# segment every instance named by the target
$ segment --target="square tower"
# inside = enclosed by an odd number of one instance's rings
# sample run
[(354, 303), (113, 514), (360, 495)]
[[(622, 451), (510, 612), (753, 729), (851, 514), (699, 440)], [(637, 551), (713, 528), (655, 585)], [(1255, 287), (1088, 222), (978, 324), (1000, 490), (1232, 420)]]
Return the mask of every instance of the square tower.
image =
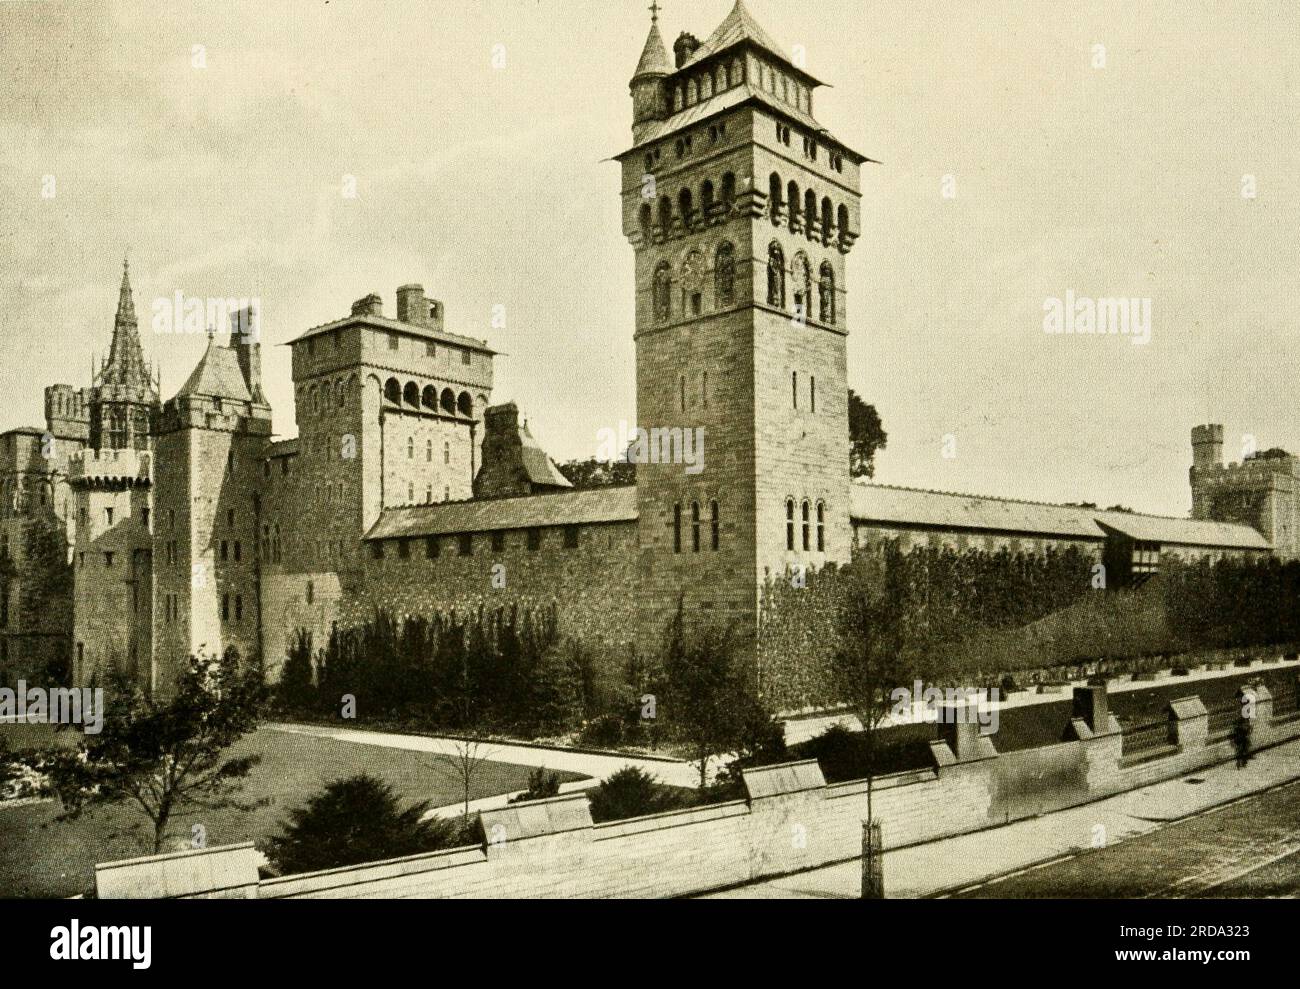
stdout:
[[(739, 3), (703, 45), (687, 34), (676, 42), (671, 66), (657, 27), (653, 26), (632, 82), (634, 146), (617, 157), (622, 166), (623, 228), (635, 250), (638, 425), (652, 441), (636, 456), (644, 634), (656, 634), (681, 595), (691, 616), (752, 624), (762, 583), (797, 567), (813, 568), (850, 558), (846, 353), (847, 319), (845, 260), (860, 229), (859, 169), (866, 159), (833, 137), (813, 116), (813, 92), (821, 83), (795, 64)], [(696, 463), (684, 463), (667, 448), (675, 438), (690, 436)]]
[(298, 439), (271, 445), (265, 463), (267, 512), (262, 528), (265, 663), (273, 677), (297, 628), (311, 632), (314, 648), (322, 647), (346, 600), (359, 596), (364, 573), (361, 537), (373, 526), (383, 508), (469, 499), (481, 457), (484, 414), (491, 400), (494, 352), (481, 340), (446, 331), (443, 302), (426, 297), (422, 285), (408, 284), (397, 289), (396, 319), (385, 315), (382, 297), (374, 293), (357, 300), (346, 317), (307, 330), (290, 342)]

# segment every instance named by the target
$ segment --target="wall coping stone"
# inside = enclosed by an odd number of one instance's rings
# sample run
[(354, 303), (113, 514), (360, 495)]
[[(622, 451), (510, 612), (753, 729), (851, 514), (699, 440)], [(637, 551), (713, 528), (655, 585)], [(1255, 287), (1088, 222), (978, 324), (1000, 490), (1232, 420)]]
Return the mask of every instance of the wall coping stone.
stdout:
[(1208, 717), (1208, 712), (1198, 695), (1191, 695), (1186, 697), (1169, 700), (1169, 710), (1172, 717), (1176, 720), (1185, 720), (1198, 717)]
[(800, 761), (742, 770), (742, 777), (750, 800), (760, 799), (825, 788), (826, 782), (819, 763), (815, 758)]

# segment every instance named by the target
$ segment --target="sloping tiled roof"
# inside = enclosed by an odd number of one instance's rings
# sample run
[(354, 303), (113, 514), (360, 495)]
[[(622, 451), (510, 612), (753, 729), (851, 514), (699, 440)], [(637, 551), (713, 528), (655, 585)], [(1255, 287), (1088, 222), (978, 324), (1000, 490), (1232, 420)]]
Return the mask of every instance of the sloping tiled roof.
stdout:
[(1100, 540), (1104, 537), (1088, 510), (1059, 506), (870, 484), (854, 483), (851, 490), (850, 509), (852, 518), (861, 521), (915, 525), (938, 528), (975, 529)]
[(175, 397), (200, 395), (240, 401), (252, 400), (238, 363), (236, 352), (232, 349), (217, 345), (214, 337), (210, 335), (207, 349), (200, 361)]
[(1257, 530), (1243, 525), (1085, 508), (870, 484), (856, 483), (851, 487), (850, 516), (858, 522), (904, 525), (941, 529), (984, 530), (1033, 536), (1101, 540), (1106, 536), (1105, 526), (1135, 539), (1166, 544), (1230, 548), (1269, 549), (1269, 544)]
[(594, 488), (498, 499), (483, 499), (428, 505), (385, 509), (365, 538), (376, 539), (489, 531), (550, 526), (634, 521), (637, 517), (636, 487), (630, 486)]
[(1221, 522), (1171, 518), (1116, 512), (1097, 512), (1095, 517), (1101, 526), (1113, 529), (1134, 540), (1172, 545), (1180, 544), (1229, 548), (1248, 548), (1269, 549), (1271, 544), (1256, 530), (1249, 526)]
[(525, 421), (518, 429), (521, 442), (521, 456), (524, 468), (531, 483), (560, 488), (571, 488), (572, 484), (559, 470), (555, 464), (540, 446), (529, 430)]
[(486, 341), (461, 335), (438, 329), (400, 321), (381, 316), (362, 313), (350, 315), (328, 323), (309, 328), (289, 342), (290, 344), (340, 328), (358, 324), (371, 326), (375, 328), (395, 331), (436, 341), (455, 345), (489, 354), (498, 353), (487, 346)]

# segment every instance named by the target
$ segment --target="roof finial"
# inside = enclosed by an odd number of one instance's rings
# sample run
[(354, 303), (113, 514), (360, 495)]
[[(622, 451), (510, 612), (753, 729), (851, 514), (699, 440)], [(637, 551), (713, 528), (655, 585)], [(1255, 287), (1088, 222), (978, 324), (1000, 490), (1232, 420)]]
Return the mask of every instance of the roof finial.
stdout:
[(657, 25), (660, 7), (658, 4), (657, 0), (653, 0), (649, 8), (652, 14), (652, 25)]

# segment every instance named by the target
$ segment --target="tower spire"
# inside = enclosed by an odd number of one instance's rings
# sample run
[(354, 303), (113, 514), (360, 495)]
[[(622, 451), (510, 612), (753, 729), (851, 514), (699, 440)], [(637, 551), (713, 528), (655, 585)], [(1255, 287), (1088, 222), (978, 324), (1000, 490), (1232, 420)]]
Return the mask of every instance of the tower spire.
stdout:
[(152, 383), (143, 358), (129, 274), (129, 260), (124, 257), (122, 277), (112, 339), (108, 358), (100, 370), (98, 383), (124, 385), (151, 391)]
[(117, 321), (128, 321), (134, 324), (136, 320), (134, 308), (132, 290), (129, 278), (129, 258), (124, 256), (122, 281), (120, 287), (117, 315)]
[(656, 0), (653, 0), (649, 8), (652, 14), (652, 26), (657, 25), (658, 21), (659, 10), (661, 9)]

